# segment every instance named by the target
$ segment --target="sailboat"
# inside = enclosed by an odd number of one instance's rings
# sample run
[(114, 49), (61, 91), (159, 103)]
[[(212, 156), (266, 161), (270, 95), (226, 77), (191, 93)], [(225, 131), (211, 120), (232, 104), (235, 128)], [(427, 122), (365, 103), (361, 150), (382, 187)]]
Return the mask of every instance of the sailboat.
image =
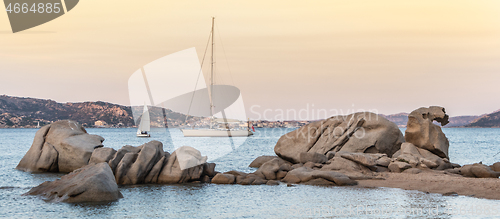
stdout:
[(150, 134), (148, 133), (150, 130), (150, 117), (148, 109), (146, 105), (144, 105), (143, 113), (142, 116), (141, 121), (138, 128), (137, 133), (137, 137), (150, 137)]
[[(239, 129), (231, 128), (229, 124), (238, 124), (241, 122), (233, 119), (221, 118), (215, 118), (214, 115), (213, 93), (214, 83), (214, 23), (215, 17), (212, 17), (211, 42), (211, 64), (210, 85), (209, 89), (210, 111), (210, 129), (180, 129), (185, 137), (245, 137), (253, 135), (253, 133), (250, 129), (250, 123), (248, 120), (246, 129)], [(225, 115), (223, 112), (223, 118)]]

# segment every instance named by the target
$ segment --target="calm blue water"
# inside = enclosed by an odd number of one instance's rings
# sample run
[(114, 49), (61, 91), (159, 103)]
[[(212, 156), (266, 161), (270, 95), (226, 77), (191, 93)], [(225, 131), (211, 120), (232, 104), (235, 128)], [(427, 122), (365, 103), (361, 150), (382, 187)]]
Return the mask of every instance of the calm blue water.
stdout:
[[(17, 164), (31, 145), (36, 129), (0, 129), (0, 206), (0, 217), (15, 218), (53, 218), (68, 217), (111, 218), (122, 217), (131, 218), (142, 217), (187, 218), (300, 218), (337, 217), (386, 218), (399, 217), (412, 218), (429, 217), (452, 218), (468, 218), (476, 216), (494, 218), (500, 216), (500, 201), (480, 199), (460, 196), (454, 197), (388, 188), (365, 189), (346, 187), (324, 187), (300, 185), (291, 187), (285, 185), (275, 186), (253, 186), (198, 184), (174, 185), (145, 185), (120, 187), (125, 198), (115, 202), (102, 205), (83, 204), (47, 203), (37, 197), (21, 195), (44, 181), (57, 179), (62, 174), (34, 174), (18, 171), (14, 169)], [(138, 146), (150, 140), (163, 141), (165, 150), (171, 152), (178, 146), (187, 145), (193, 146), (198, 145), (203, 154), (217, 164), (216, 171), (239, 170), (249, 172), (255, 169), (247, 167), (252, 160), (261, 155), (274, 155), (273, 148), (279, 137), (292, 129), (257, 129), (257, 134), (247, 139), (230, 141), (226, 139), (184, 138), (178, 129), (159, 129), (153, 130), (151, 139), (135, 138), (135, 129), (88, 129), (88, 133), (101, 135), (106, 139), (105, 146), (118, 149), (125, 145)], [(495, 156), (500, 150), (500, 129), (443, 129), (450, 141), (450, 158), (452, 162), (462, 164), (480, 162), (490, 164), (500, 160), (500, 155)]]

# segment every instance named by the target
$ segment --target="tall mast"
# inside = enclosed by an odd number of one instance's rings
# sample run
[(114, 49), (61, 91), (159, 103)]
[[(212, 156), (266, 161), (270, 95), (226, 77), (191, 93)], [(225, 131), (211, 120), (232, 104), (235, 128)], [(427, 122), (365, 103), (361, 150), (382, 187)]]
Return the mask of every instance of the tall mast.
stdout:
[[(214, 114), (213, 95), (214, 74), (214, 21), (215, 17), (212, 17), (212, 27), (211, 34), (212, 32), (211, 41), (212, 41), (211, 44), (211, 67), (210, 86), (210, 110), (211, 118), (212, 118)], [(210, 128), (212, 128), (212, 121), (210, 124)]]

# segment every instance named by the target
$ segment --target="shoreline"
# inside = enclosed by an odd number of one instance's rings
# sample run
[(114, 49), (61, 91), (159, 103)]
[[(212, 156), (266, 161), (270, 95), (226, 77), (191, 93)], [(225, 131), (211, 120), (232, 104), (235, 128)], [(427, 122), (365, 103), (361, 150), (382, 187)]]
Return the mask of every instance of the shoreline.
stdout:
[(450, 196), (456, 195), (495, 200), (500, 200), (500, 180), (497, 178), (470, 178), (442, 171), (424, 171), (418, 174), (402, 173), (394, 173), (388, 172), (379, 174), (384, 179), (375, 179), (357, 180), (359, 184), (353, 187), (366, 188), (378, 188), (382, 187), (389, 188), (398, 188), (406, 190), (415, 190), (427, 193), (435, 193)]

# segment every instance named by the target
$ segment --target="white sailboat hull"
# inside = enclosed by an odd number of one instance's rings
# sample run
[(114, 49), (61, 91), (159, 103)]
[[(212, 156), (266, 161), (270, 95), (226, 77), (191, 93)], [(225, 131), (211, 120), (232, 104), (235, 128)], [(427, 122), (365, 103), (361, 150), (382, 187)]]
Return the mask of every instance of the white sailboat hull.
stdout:
[(252, 131), (246, 130), (227, 130), (207, 129), (181, 129), (182, 133), (183, 133), (184, 137), (245, 137), (253, 135)]
[(137, 137), (150, 137), (150, 134), (137, 134)]

